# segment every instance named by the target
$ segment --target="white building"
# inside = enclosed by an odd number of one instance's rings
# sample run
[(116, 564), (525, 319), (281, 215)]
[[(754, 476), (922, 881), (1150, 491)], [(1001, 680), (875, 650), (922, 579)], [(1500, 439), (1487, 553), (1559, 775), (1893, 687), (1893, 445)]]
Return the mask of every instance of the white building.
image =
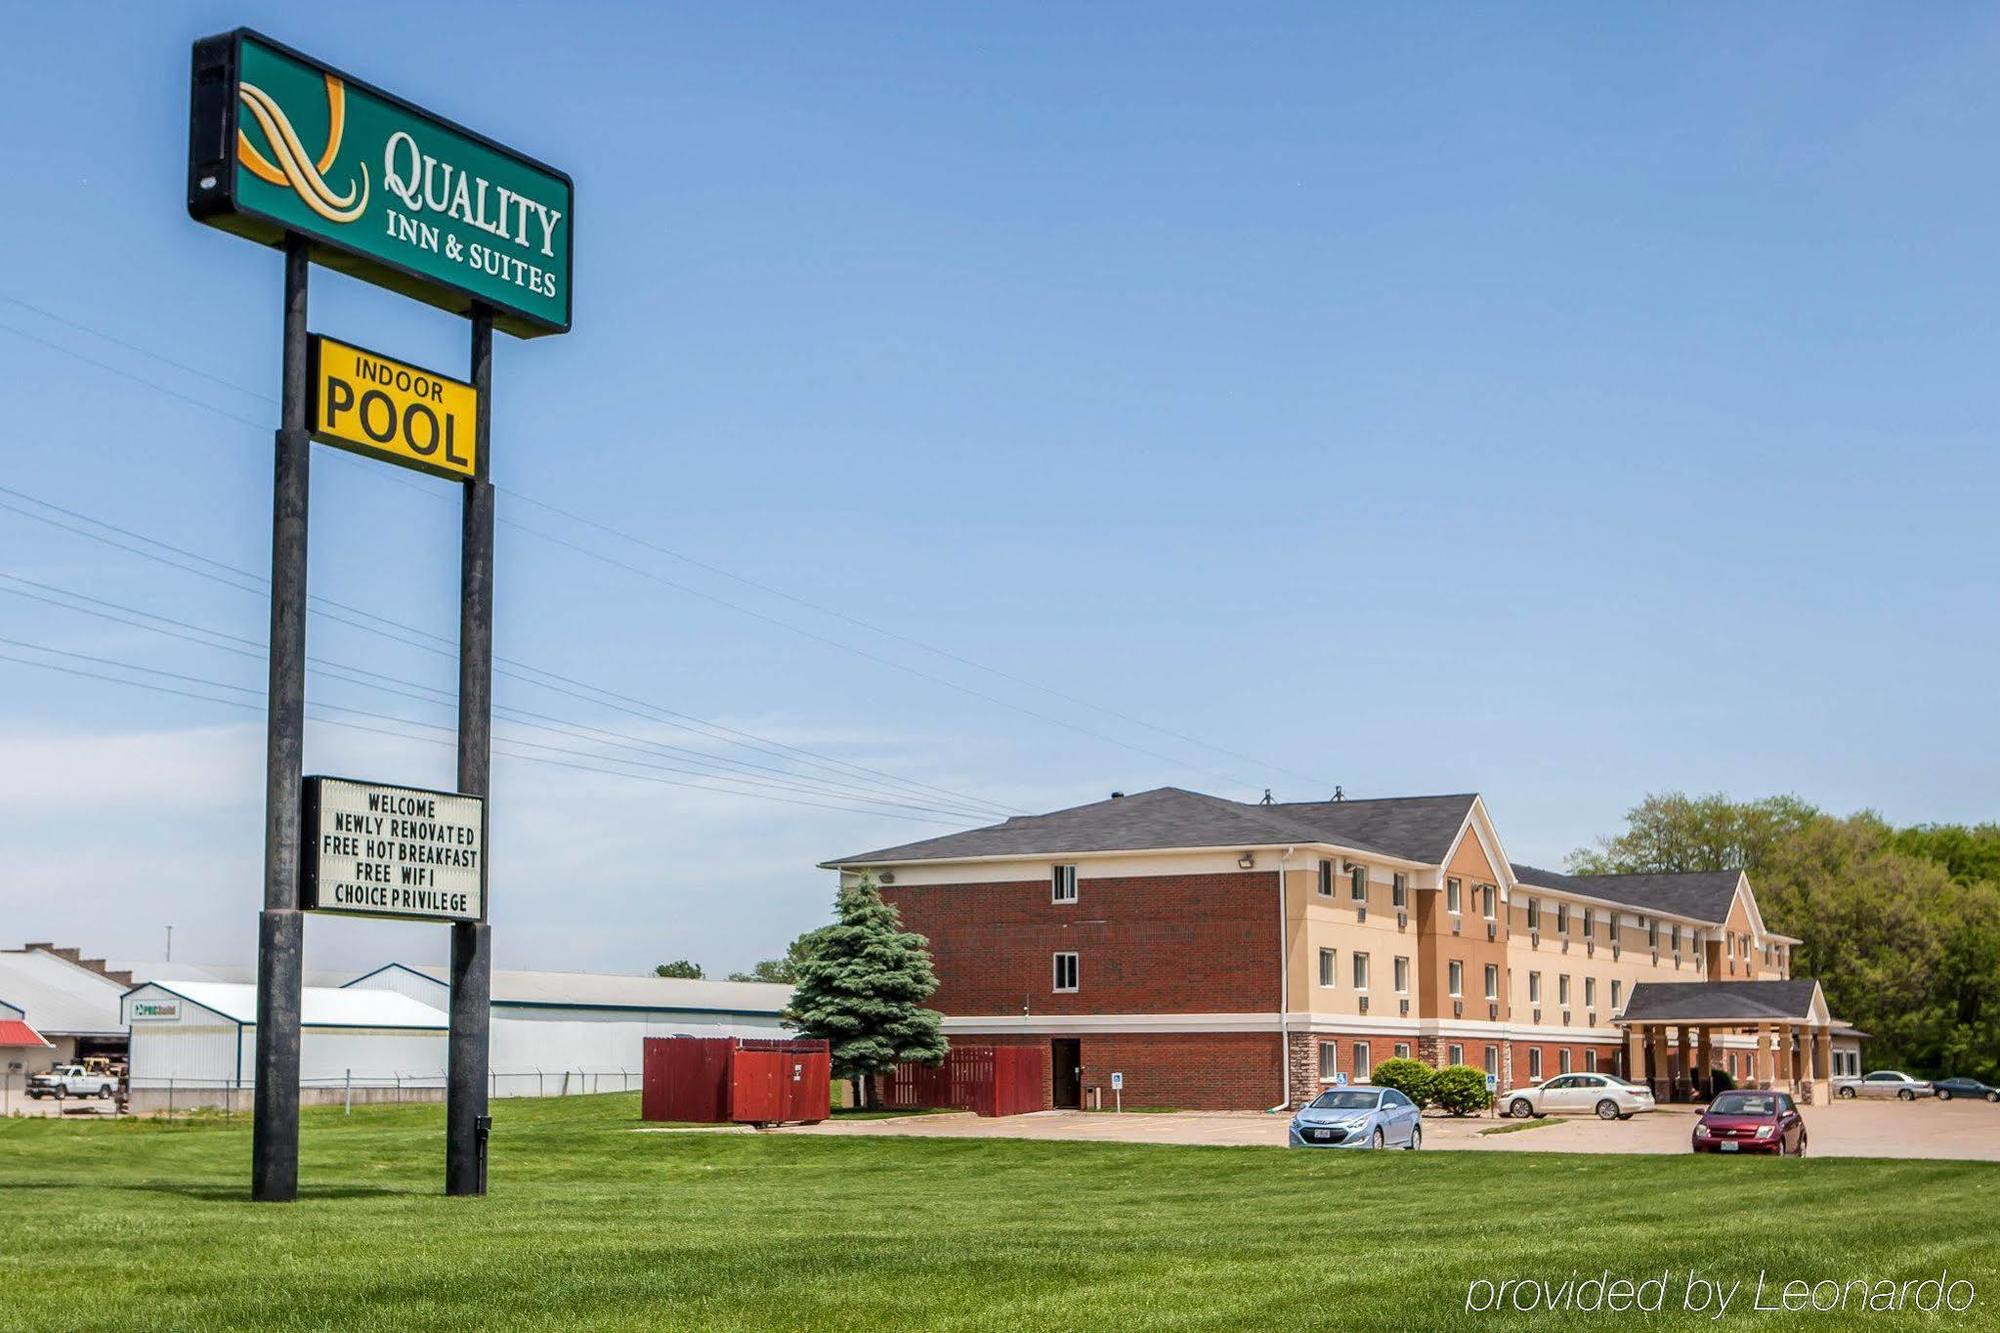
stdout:
[[(491, 975), (491, 1031), (489, 1064), (492, 1096), (530, 1096), (640, 1088), (644, 1038), (681, 1035), (771, 1037), (787, 1035), (780, 1018), (793, 990), (787, 985), (584, 973), (495, 970)], [(389, 990), (441, 1010), (448, 1009), (449, 968), (391, 963), (348, 982), (348, 990)]]
[(129, 983), (106, 975), (102, 963), (78, 961), (75, 950), (56, 951), (49, 945), (32, 945), (20, 950), (0, 950), (0, 1014), (17, 1015), (49, 1044), (40, 1048), (26, 1043), (19, 1052), (0, 1057), (0, 1073), (8, 1063), (23, 1063), (23, 1071), (15, 1071), (14, 1088), (24, 1087), (24, 1075), (93, 1055), (123, 1056), (126, 1032), (119, 1010), (119, 998)]
[[(209, 982), (148, 982), (134, 987), (123, 996), (123, 1016), (130, 1026), (130, 1090), (135, 1111), (210, 1104), (245, 1108), (256, 1077), (257, 996), (254, 984)], [(302, 1102), (336, 1101), (356, 1090), (359, 1101), (383, 1095), (375, 1090), (441, 1089), (445, 1082), (447, 1017), (443, 1011), (394, 991), (307, 987), (302, 990), (300, 1073)]]

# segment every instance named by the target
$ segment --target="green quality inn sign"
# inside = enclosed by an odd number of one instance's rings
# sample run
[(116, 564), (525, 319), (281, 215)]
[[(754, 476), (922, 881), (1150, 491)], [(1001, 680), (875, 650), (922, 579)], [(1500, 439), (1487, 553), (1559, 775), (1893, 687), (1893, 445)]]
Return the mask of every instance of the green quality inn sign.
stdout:
[(493, 309), (495, 326), (522, 337), (566, 332), (571, 322), (572, 184), (568, 176), (252, 32), (240, 29), (195, 44), (190, 136), (189, 211), (197, 220), (275, 246), (289, 233), (309, 239), (316, 262), (455, 312), (466, 313), (477, 302)]

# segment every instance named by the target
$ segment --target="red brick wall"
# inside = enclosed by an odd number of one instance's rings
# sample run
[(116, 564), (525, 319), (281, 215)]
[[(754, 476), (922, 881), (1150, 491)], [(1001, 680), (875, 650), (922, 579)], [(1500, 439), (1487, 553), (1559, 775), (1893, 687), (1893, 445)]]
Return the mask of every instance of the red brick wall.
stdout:
[[(882, 896), (900, 910), (905, 927), (928, 937), (940, 984), (929, 1005), (949, 1015), (1275, 1012), (1279, 1002), (1279, 950), (1275, 872), (1081, 879), (1077, 903), (1052, 904), (1047, 879), (992, 884), (884, 885)], [(1079, 990), (1073, 994), (1052, 991), (1052, 955), (1060, 950), (1079, 953)]]
[[(1087, 1106), (1091, 1087), (1102, 1088), (1102, 1104), (1108, 1111), (1115, 1103), (1110, 1074), (1123, 1072), (1125, 1107), (1171, 1107), (1200, 1110), (1264, 1109), (1278, 1102), (1280, 1093), (1279, 1037), (1272, 1033), (1125, 1033), (1081, 1034), (1082, 1085)], [(953, 1045), (1033, 1045), (1043, 1051), (1044, 1105), (1050, 1097), (1049, 1055), (1054, 1037), (1041, 1035), (954, 1033), (951, 1038)]]

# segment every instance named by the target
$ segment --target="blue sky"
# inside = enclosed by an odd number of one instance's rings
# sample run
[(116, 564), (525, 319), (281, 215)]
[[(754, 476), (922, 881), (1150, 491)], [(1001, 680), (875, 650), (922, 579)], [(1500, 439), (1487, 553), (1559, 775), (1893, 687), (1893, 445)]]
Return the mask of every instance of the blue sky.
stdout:
[[(1555, 863), (1651, 789), (1787, 792), (1900, 820), (1993, 818), (1997, 785), (1995, 400), (1997, 21), (1974, 7), (1163, 7), (269, 5), (24, 7), (9, 18), (19, 60), (0, 97), (0, 237), (6, 502), (49, 517), (27, 494), (244, 570), (266, 569), (279, 258), (187, 220), (182, 204), (189, 41), (244, 22), (569, 170), (578, 184), (575, 332), (497, 350), (494, 458), (501, 495), (499, 653), (659, 707), (1003, 807), (1035, 811), (1168, 782), (1250, 799), (1482, 790), (1516, 859)], [(260, 880), (261, 714), (0, 660), (4, 933), (146, 958), (175, 924), (177, 958), (249, 959)], [(676, 955), (741, 967), (822, 918), (832, 885), (815, 860), (953, 827), (710, 792), (506, 758), (496, 763), (494, 921), (502, 965), (636, 969)], [(259, 661), (20, 597), (21, 579), (257, 641), (261, 598), (0, 508), (0, 654), (131, 677), (22, 643), (256, 689)], [(447, 638), (455, 632), (456, 513), (449, 485), (317, 451), (313, 590)], [(449, 371), (466, 356), (462, 322), (324, 272), (312, 290), (312, 327)], [(656, 742), (791, 770), (794, 796), (809, 769), (503, 678), (499, 701), (623, 737), (618, 755), (678, 765)], [(314, 725), (307, 768), (448, 786), (449, 749), (377, 720), (392, 736)], [(325, 965), (443, 956), (437, 929), (314, 921), (308, 957)], [(449, 659), (329, 621), (312, 626), (316, 655), (448, 690)], [(313, 700), (434, 723), (447, 712), (316, 673)]]

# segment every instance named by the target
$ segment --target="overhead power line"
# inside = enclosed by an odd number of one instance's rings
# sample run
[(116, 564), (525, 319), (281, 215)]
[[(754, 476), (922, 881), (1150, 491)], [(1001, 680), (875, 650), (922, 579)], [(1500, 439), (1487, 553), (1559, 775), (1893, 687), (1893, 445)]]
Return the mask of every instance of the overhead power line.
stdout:
[[(599, 706), (823, 771), (832, 778), (792, 775), (853, 786), (857, 778), (904, 799), (914, 798), (929, 808), (951, 807), (964, 818), (980, 821), (1015, 812), (995, 802), (846, 761), (718, 723), (714, 723), (509, 658), (499, 658), (498, 675)], [(0, 485), (0, 508), (252, 595), (267, 597), (268, 581), (260, 575), (12, 488)], [(310, 614), (455, 661), (455, 641), (331, 599), (311, 595)], [(705, 755), (707, 763), (746, 764), (750, 761)], [(54, 516), (14, 502), (21, 500), (54, 511)], [(168, 555), (148, 549), (156, 545)], [(92, 529), (105, 528), (112, 537)]]
[[(503, 721), (641, 754), (665, 753), (702, 766), (699, 770), (645, 760), (617, 760), (665, 771), (910, 810), (948, 815), (962, 819), (991, 818), (983, 812), (908, 799), (899, 794), (816, 779), (764, 765), (747, 765), (775, 776), (739, 775), (742, 763), (555, 716), (498, 704), (494, 708)], [(265, 642), (146, 611), (2, 571), (0, 580), (24, 586), (0, 586), (2, 592), (258, 661), (265, 660)], [(418, 685), (386, 674), (311, 655), (308, 664), (336, 680), (440, 708), (456, 709), (455, 693)], [(70, 598), (92, 605), (79, 606), (59, 599)]]
[[(1324, 787), (1323, 780), (1152, 722), (900, 632), (679, 551), (604, 522), (497, 484), (495, 488), (523, 503), (629, 543), (959, 665), (1204, 750)], [(1169, 764), (1189, 767), (1231, 783), (1244, 780), (1240, 776), (1201, 766), (1009, 701), (742, 605), (504, 517), (502, 524), (684, 593), (892, 669), (937, 683), (964, 695)], [(13, 305), (236, 392), (268, 402), (278, 401), (272, 396), (143, 347), (91, 325), (10, 295), (3, 295)], [(13, 326), (0, 322), (0, 327), (104, 370), (245, 424), (263, 425)], [(431, 497), (438, 495), (402, 478), (388, 477)]]
[[(50, 647), (0, 636), (0, 644), (130, 672), (160, 677), (183, 684), (164, 684), (121, 677), (102, 670), (67, 665), (0, 651), (0, 659), (80, 678), (92, 679), (200, 701), (263, 712), (263, 690)], [(945, 818), (866, 809), (762, 793), (723, 790), (710, 785), (658, 777), (622, 770), (495, 749), (496, 756), (682, 788), (919, 823), (938, 824), (954, 822)], [(447, 731), (452, 730), (393, 715), (317, 702), (308, 704), (308, 711), (336, 712), (393, 723), (399, 727)], [(314, 721), (403, 740), (417, 740), (455, 747), (455, 738), (414, 735), (405, 730), (390, 731), (316, 715)], [(508, 738), (508, 745), (527, 744), (539, 749), (591, 758), (603, 757)], [(241, 694), (245, 699), (222, 698), (187, 687), (191, 685)]]

